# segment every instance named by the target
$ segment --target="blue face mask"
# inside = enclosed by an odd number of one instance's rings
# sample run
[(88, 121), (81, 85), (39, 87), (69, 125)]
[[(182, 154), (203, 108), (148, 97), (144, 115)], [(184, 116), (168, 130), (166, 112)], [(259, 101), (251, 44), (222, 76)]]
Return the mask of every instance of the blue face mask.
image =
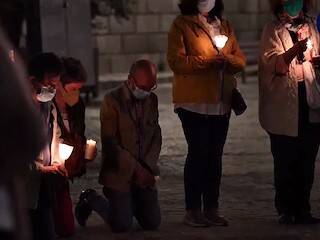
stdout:
[(284, 1), (284, 10), (290, 17), (294, 17), (298, 16), (301, 11), (302, 11), (303, 7), (303, 0), (288, 0)]

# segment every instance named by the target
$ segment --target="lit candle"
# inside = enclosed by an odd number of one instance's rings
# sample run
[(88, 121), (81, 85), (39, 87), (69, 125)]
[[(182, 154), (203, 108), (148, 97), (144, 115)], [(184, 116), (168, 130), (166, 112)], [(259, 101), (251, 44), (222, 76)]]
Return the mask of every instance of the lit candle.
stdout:
[(60, 143), (59, 144), (59, 154), (61, 159), (65, 161), (70, 157), (74, 148), (74, 147), (71, 146), (66, 144)]
[(96, 151), (96, 141), (95, 141), (91, 139), (87, 140), (87, 141), (85, 153), (85, 159), (90, 160), (94, 160)]
[(218, 35), (213, 38), (214, 43), (219, 50), (223, 49), (225, 46), (228, 40), (228, 37), (224, 35)]
[(309, 39), (307, 42), (307, 47), (310, 51), (313, 47), (313, 45), (311, 40)]

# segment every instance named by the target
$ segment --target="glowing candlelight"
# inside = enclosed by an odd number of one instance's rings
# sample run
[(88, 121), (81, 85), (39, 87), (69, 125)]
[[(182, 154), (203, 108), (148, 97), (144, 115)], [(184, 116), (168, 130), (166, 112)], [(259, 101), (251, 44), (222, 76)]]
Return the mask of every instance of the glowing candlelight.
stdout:
[(313, 49), (313, 44), (311, 40), (309, 39), (307, 42), (307, 47), (309, 50)]
[(223, 49), (225, 46), (228, 40), (228, 37), (224, 35), (218, 35), (213, 38), (214, 43), (219, 50)]
[(94, 160), (96, 151), (96, 141), (95, 141), (91, 139), (87, 140), (87, 142), (85, 152), (85, 159), (90, 160)]
[(74, 148), (74, 147), (67, 145), (68, 144), (59, 143), (59, 154), (61, 159), (65, 161), (66, 160), (70, 157)]

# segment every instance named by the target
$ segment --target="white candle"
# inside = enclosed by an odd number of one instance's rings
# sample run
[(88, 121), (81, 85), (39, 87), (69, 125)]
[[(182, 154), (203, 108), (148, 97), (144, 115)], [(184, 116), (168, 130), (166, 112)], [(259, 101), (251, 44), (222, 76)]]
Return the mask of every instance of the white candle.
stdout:
[(85, 159), (90, 160), (94, 160), (95, 156), (96, 148), (96, 141), (95, 141), (91, 139), (87, 140), (87, 141), (85, 153)]
[(74, 148), (75, 147), (66, 144), (60, 143), (59, 144), (59, 154), (61, 159), (65, 161), (70, 157)]
[(218, 35), (213, 38), (214, 43), (219, 50), (223, 49), (225, 46), (228, 40), (228, 37), (224, 35)]

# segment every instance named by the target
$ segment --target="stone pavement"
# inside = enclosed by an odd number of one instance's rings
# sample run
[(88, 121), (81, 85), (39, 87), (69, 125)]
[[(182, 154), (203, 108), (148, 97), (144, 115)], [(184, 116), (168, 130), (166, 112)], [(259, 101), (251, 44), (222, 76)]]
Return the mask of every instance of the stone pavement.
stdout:
[[(242, 117), (232, 117), (228, 138), (225, 148), (224, 161), (224, 170), (221, 193), (221, 211), (230, 221), (230, 227), (215, 227), (204, 229), (196, 229), (187, 227), (182, 224), (184, 213), (183, 168), (186, 151), (186, 146), (179, 120), (173, 112), (173, 107), (171, 103), (171, 84), (161, 84), (157, 91), (159, 98), (160, 120), (163, 136), (163, 146), (161, 154), (161, 162), (162, 178), (159, 184), (160, 199), (163, 216), (161, 228), (156, 232), (142, 232), (136, 224), (133, 231), (129, 234), (117, 235), (111, 234), (107, 225), (95, 214), (89, 219), (87, 227), (83, 228), (77, 226), (77, 234), (71, 240), (93, 239), (97, 240), (108, 239), (125, 239), (168, 240), (172, 239), (181, 240), (210, 240), (214, 239), (233, 240), (239, 239), (250, 240), (289, 240), (312, 239), (316, 240), (320, 239), (320, 226), (279, 226), (273, 204), (274, 193), (273, 188), (273, 165), (270, 153), (268, 138), (259, 125), (257, 116), (258, 100), (257, 80), (251, 77), (246, 85), (240, 85), (239, 87), (247, 100), (248, 110)], [(72, 186), (72, 197), (75, 202), (81, 189), (91, 187), (101, 192), (101, 188), (97, 183), (97, 179), (100, 162), (100, 153), (97, 160), (90, 165), (87, 175), (80, 180), (76, 180)], [(99, 140), (99, 110), (95, 105), (87, 108), (87, 126), (88, 136)], [(312, 197), (312, 204), (315, 215), (320, 215), (320, 193), (319, 168), (316, 170), (316, 180)]]

